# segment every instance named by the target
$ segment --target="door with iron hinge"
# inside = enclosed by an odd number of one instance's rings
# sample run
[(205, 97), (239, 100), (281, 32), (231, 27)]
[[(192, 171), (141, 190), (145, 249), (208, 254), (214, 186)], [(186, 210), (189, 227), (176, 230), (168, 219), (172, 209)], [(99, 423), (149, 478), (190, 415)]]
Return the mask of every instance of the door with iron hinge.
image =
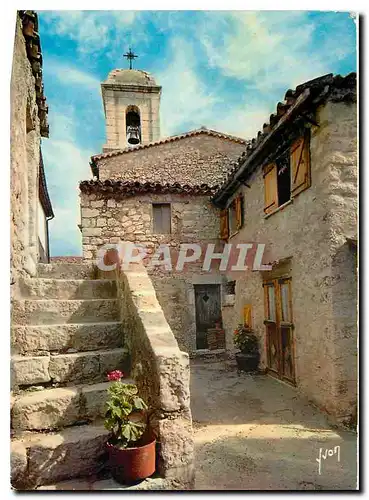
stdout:
[(220, 284), (205, 284), (201, 285), (194, 285), (195, 293), (196, 326), (196, 349), (208, 349), (207, 334), (207, 330), (210, 328), (214, 328), (217, 322), (221, 322), (221, 307)]
[(281, 278), (272, 280), (265, 281), (263, 285), (264, 289), (265, 316), (266, 336), (267, 363), (270, 373), (293, 384), (295, 383), (294, 335), (294, 329), (292, 311), (291, 282), (291, 278)]

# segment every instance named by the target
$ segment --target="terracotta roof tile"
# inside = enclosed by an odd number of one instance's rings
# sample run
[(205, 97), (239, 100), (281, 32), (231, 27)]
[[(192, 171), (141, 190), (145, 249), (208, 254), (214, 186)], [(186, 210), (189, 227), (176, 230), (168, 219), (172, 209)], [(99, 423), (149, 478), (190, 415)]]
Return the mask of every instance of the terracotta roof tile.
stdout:
[(185, 186), (178, 183), (169, 184), (165, 184), (150, 182), (142, 183), (138, 182), (113, 180), (97, 181), (99, 180), (88, 180), (86, 181), (81, 181), (79, 186), (82, 193), (91, 194), (99, 194), (106, 197), (117, 197), (122, 198), (142, 194), (149, 193), (153, 194), (157, 193), (164, 194), (212, 195), (218, 188), (218, 186), (211, 186), (204, 184), (191, 186), (187, 184)]
[(43, 63), (40, 39), (38, 32), (38, 17), (36, 12), (32, 10), (22, 10), (17, 12), (22, 23), (22, 29), (25, 40), (27, 55), (32, 69), (32, 73), (35, 78), (36, 101), (38, 106), (38, 116), (40, 120), (40, 132), (42, 137), (49, 137), (49, 126), (47, 120), (48, 108), (44, 94), (44, 85), (42, 79), (42, 63)]

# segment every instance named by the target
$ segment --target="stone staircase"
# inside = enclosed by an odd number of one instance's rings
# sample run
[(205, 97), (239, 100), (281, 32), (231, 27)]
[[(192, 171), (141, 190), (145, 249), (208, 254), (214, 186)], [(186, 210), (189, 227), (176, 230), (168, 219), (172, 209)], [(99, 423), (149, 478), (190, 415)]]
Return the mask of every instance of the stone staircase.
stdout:
[(98, 474), (105, 465), (105, 445), (107, 434), (102, 421), (108, 385), (106, 373), (117, 368), (128, 374), (130, 370), (129, 357), (120, 320), (119, 308), (115, 281), (107, 279), (95, 279), (92, 268), (84, 264), (39, 264), (38, 277), (24, 281), (21, 286), (21, 298), (12, 303), (11, 363), (12, 395), (12, 471), (13, 485), (19, 489), (30, 489), (78, 477), (85, 477)]

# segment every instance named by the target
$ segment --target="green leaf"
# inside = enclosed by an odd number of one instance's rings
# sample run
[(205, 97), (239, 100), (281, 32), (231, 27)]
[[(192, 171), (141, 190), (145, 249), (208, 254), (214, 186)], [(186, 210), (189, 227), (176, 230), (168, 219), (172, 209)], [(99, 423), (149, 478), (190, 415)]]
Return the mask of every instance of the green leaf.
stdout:
[(139, 397), (134, 397), (133, 400), (133, 402), (135, 409), (141, 410), (147, 409), (147, 406), (145, 402)]

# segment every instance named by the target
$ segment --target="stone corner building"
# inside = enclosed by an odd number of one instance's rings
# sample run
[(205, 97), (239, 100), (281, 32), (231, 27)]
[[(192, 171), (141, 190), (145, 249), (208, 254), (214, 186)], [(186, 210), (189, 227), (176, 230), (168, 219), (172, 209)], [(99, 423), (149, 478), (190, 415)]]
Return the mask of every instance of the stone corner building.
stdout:
[(149, 271), (160, 304), (182, 350), (194, 355), (208, 349), (207, 330), (220, 321), (225, 331), (224, 349), (232, 356), (233, 350), (232, 332), (238, 323), (251, 324), (260, 339), (261, 365), (270, 375), (296, 386), (301, 392), (338, 422), (349, 424), (355, 420), (357, 372), (356, 348), (357, 294), (356, 252), (357, 230), (357, 156), (356, 73), (343, 77), (329, 74), (298, 86), (295, 90), (289, 90), (256, 138), (249, 141), (203, 128), (176, 136), (159, 139), (159, 109), (161, 88), (150, 74), (136, 70), (113, 70), (102, 85), (107, 134), (107, 143), (103, 152), (90, 158), (93, 179), (80, 182), (81, 225), (84, 260), (94, 262), (101, 246), (125, 240), (151, 248), (153, 253), (160, 244), (167, 243), (176, 251), (181, 243), (215, 244), (220, 252), (226, 243), (265, 243), (272, 270), (238, 273), (201, 270), (201, 264), (183, 272), (166, 272), (161, 268)]
[(18, 279), (22, 276), (36, 276), (36, 267), (38, 262), (49, 262), (48, 222), (54, 215), (47, 187), (41, 150), (41, 138), (49, 137), (49, 127), (47, 121), (48, 109), (43, 91), (42, 72), (42, 56), (40, 40), (38, 32), (38, 17), (34, 11), (19, 11), (17, 15), (11, 83), (11, 250), (11, 280), (17, 287)]

